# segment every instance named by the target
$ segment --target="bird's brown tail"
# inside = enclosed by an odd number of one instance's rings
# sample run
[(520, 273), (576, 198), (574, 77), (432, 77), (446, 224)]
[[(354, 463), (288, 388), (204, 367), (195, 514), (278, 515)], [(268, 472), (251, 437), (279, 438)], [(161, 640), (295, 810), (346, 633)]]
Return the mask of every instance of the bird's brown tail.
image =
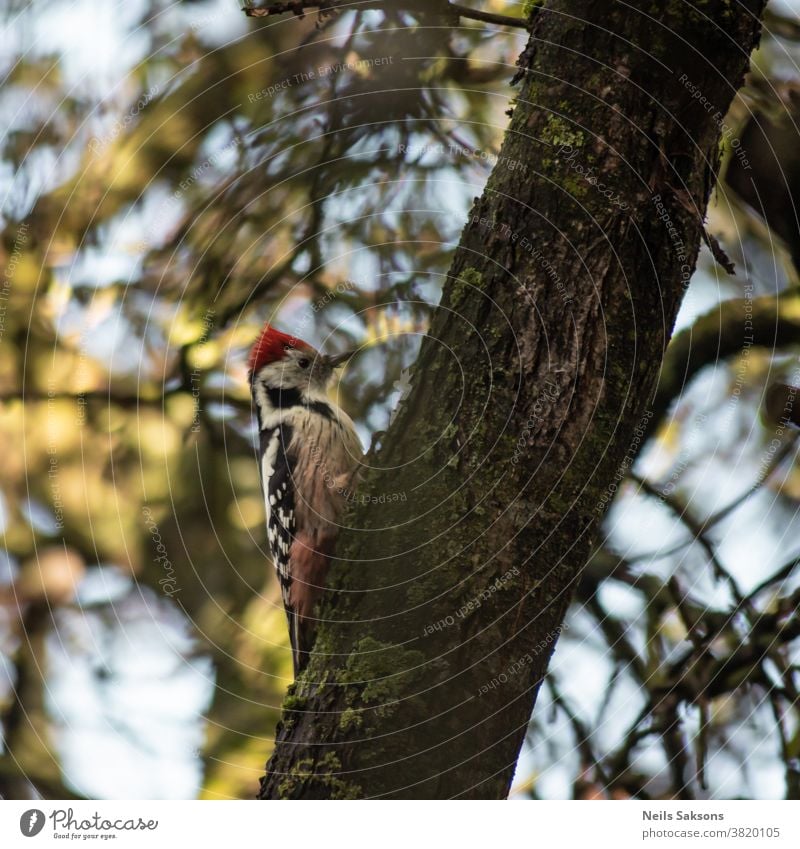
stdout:
[(329, 564), (329, 553), (332, 542), (332, 538), (300, 533), (295, 537), (291, 547), (292, 579), (285, 601), (289, 620), (289, 629), (296, 677), (306, 667), (317, 633), (316, 604), (324, 588)]

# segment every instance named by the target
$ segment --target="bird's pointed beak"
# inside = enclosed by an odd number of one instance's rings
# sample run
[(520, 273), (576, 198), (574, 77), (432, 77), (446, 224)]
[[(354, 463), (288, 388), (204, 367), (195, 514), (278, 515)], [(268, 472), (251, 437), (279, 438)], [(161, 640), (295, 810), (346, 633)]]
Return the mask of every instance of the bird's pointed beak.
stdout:
[(341, 354), (326, 356), (325, 358), (326, 364), (333, 368), (339, 367), (352, 357), (356, 353), (355, 349)]

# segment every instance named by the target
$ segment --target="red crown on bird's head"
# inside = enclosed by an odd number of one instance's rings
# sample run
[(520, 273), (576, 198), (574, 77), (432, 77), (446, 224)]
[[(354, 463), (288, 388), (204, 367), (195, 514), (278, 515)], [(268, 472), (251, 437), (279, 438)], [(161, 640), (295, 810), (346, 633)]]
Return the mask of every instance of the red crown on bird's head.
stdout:
[(313, 350), (307, 343), (295, 337), (280, 331), (270, 325), (266, 324), (261, 334), (251, 350), (248, 362), (248, 366), (251, 376), (265, 365), (281, 360), (284, 356), (287, 348), (291, 348), (303, 350)]

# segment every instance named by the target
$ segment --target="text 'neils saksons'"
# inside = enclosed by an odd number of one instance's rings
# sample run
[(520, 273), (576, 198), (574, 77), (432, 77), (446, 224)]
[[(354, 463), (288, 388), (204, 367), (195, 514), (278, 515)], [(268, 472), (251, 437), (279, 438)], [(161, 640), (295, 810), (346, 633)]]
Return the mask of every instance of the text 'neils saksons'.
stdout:
[(724, 814), (720, 813), (708, 813), (689, 811), (679, 811), (674, 813), (665, 811), (656, 812), (642, 811), (643, 820), (720, 820), (724, 820)]

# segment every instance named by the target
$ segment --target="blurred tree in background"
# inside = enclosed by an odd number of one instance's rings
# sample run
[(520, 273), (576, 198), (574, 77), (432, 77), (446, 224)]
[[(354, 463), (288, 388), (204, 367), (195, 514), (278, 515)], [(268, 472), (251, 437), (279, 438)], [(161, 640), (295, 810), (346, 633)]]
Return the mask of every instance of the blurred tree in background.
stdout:
[[(0, 654), (1, 796), (252, 798), (269, 749), (264, 720), (276, 720), (292, 670), (280, 595), (268, 561), (245, 369), (246, 350), (266, 318), (326, 349), (370, 345), (336, 388), (367, 443), (388, 426), (469, 209), (494, 164), (515, 93), (508, 83), (527, 33), (419, 6), (336, 15), (247, 19), (228, 2), (7, 2), (3, 11), (2, 278), (0, 282), (0, 429), (6, 446), (0, 476)], [(665, 363), (646, 445), (618, 489), (603, 540), (580, 585), (518, 767), (515, 793), (535, 798), (703, 796), (800, 797), (797, 512), (800, 489), (794, 429), (781, 420), (782, 402), (759, 417), (767, 387), (775, 381), (798, 385), (800, 227), (796, 211), (800, 23), (788, 2), (771, 8), (752, 76), (724, 121), (723, 174), (707, 224), (737, 267), (731, 276), (706, 252), (692, 280)], [(521, 19), (524, 3), (486, 2), (480, 8)]]

